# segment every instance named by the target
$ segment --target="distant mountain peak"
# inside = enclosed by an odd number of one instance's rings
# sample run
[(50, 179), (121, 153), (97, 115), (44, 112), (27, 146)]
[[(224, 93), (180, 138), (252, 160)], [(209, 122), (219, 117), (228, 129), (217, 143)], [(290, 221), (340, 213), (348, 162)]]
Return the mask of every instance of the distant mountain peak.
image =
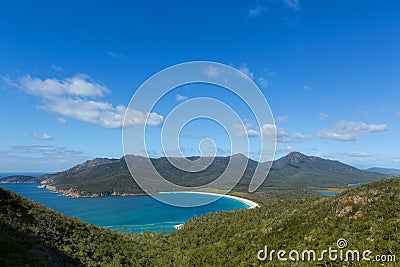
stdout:
[(247, 160), (248, 159), (244, 154), (240, 153), (235, 153), (237, 154), (233, 154), (231, 157), (231, 158), (236, 159), (243, 159)]
[(96, 159), (88, 160), (86, 161), (81, 164), (77, 165), (76, 168), (83, 168), (85, 169), (97, 166), (104, 164), (110, 163), (110, 162), (114, 161), (114, 160), (106, 158), (94, 158)]
[(308, 161), (315, 161), (311, 159), (315, 158), (313, 157), (307, 156), (299, 152), (292, 152), (286, 156), (287, 157), (282, 158), (287, 160), (289, 164), (293, 165), (297, 165), (301, 162)]
[(371, 172), (379, 173), (389, 175), (400, 175), (400, 169), (391, 168), (375, 167), (371, 167), (373, 168), (366, 169), (366, 171)]
[(296, 151), (290, 153), (286, 156), (291, 157), (301, 157), (303, 158), (308, 157), (308, 156)]

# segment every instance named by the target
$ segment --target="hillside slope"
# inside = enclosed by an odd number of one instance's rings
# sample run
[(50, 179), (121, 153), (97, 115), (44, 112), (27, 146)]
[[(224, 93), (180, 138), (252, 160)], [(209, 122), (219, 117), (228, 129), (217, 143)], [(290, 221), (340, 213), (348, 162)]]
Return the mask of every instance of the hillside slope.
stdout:
[(0, 179), (0, 183), (37, 183), (41, 181), (43, 179), (32, 176), (26, 175), (11, 175), (13, 176), (8, 176)]
[(315, 187), (319, 188), (330, 187), (334, 187), (345, 188), (350, 184), (362, 182), (366, 183), (380, 180), (389, 177), (382, 174), (371, 173), (334, 160), (329, 160), (313, 156), (307, 156), (298, 152), (292, 152), (286, 156), (274, 161), (271, 169), (264, 186), (299, 187), (299, 188), (310, 187)]
[[(347, 239), (348, 249), (363, 251), (372, 250), (371, 258), (377, 255), (396, 256), (400, 258), (400, 179), (391, 179), (350, 189), (334, 197), (326, 198), (315, 197), (298, 200), (281, 201), (252, 210), (239, 210), (231, 212), (222, 212), (192, 219), (184, 224), (183, 229), (167, 234), (146, 232), (142, 234), (119, 233), (93, 226), (65, 216), (50, 210), (41, 205), (22, 198), (4, 189), (0, 189), (0, 236), (16, 237), (22, 242), (30, 242), (33, 238), (60, 254), (81, 264), (89, 266), (101, 265), (122, 266), (249, 266), (253, 265), (274, 266), (303, 266), (318, 265), (314, 262), (281, 262), (275, 257), (272, 261), (267, 260), (262, 263), (257, 259), (257, 253), (267, 246), (271, 250), (313, 250), (320, 252), (331, 247), (337, 250), (337, 239)], [(4, 250), (0, 250), (1, 257), (11, 264), (15, 261), (19, 264), (32, 253), (29, 245), (24, 245), (14, 244), (14, 250), (6, 255)], [(317, 263), (322, 266), (375, 266), (377, 262), (355, 261), (345, 262), (331, 261), (326, 257)], [(396, 266), (397, 263), (386, 262), (385, 266)]]
[[(386, 175), (360, 170), (340, 162), (307, 156), (297, 152), (294, 152), (273, 162), (271, 171), (259, 191), (267, 191), (271, 189), (296, 189), (334, 187), (346, 188), (348, 184), (354, 183), (377, 181), (388, 177)], [(106, 195), (144, 194), (132, 178), (126, 164), (125, 157), (118, 160), (102, 159), (96, 159), (77, 166), (66, 171), (51, 175), (40, 176), (49, 186), (68, 194), (76, 196), (85, 195), (93, 195), (97, 196)], [(151, 159), (155, 169), (168, 180), (176, 184), (188, 186), (204, 185), (214, 180), (223, 173), (231, 159), (236, 161), (247, 162), (247, 169), (234, 190), (247, 192), (252, 175), (258, 164), (267, 169), (267, 163), (258, 163), (239, 154), (231, 157), (216, 157), (210, 166), (199, 172), (188, 172), (180, 170), (168, 162), (166, 158)], [(146, 159), (140, 156), (128, 156), (130, 162), (139, 175), (151, 179), (155, 178), (150, 170), (146, 169), (142, 163)], [(188, 159), (195, 160), (196, 156)]]

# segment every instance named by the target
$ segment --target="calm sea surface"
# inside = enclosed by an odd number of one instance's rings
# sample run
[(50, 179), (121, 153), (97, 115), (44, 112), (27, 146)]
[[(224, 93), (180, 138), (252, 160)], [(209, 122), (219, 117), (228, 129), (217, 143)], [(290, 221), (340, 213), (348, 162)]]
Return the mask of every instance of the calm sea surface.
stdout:
[[(149, 196), (129, 196), (123, 197), (119, 196), (74, 198), (50, 191), (43, 188), (38, 188), (39, 184), (0, 184), (0, 187), (5, 187), (25, 197), (40, 203), (52, 209), (65, 214), (71, 217), (81, 218), (83, 222), (88, 222), (98, 226), (105, 227), (115, 230), (123, 230), (125, 226), (127, 231), (140, 232), (147, 230), (152, 231), (157, 231), (161, 230), (168, 232), (175, 230), (174, 226), (182, 223), (195, 216), (200, 216), (211, 212), (215, 212), (223, 210), (229, 211), (241, 208), (248, 208), (248, 205), (234, 199), (223, 197), (212, 203), (207, 205), (193, 208), (186, 208), (176, 207), (164, 204), (156, 200)], [(196, 203), (200, 198), (206, 200), (215, 198), (214, 196), (202, 194), (179, 193), (177, 194), (163, 194), (162, 198), (180, 198), (185, 201), (186, 206), (190, 203)]]

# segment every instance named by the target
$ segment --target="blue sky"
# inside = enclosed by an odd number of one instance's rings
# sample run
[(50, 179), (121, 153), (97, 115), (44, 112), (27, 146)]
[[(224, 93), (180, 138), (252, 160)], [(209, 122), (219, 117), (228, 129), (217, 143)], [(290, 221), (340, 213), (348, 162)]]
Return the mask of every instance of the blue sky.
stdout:
[[(277, 127), (277, 158), (293, 151), (334, 159), (362, 168), (377, 166), (400, 168), (400, 87), (400, 3), (396, 1), (339, 1), (262, 0), (254, 1), (108, 1), (9, 1), (0, 5), (0, 125), (0, 172), (43, 171), (59, 171), (94, 157), (119, 157), (123, 155), (121, 132), (123, 114), (137, 88), (152, 75), (169, 66), (188, 61), (205, 60), (223, 63), (241, 70), (260, 87), (271, 108)], [(191, 85), (173, 90), (156, 107), (153, 125), (149, 126), (155, 133), (161, 128), (169, 110), (180, 103), (198, 97), (212, 97), (231, 104), (248, 123), (247, 133), (256, 135), (262, 129), (254, 125), (247, 109), (227, 93), (206, 86)], [(216, 123), (198, 120), (187, 125), (180, 141), (186, 155), (198, 154), (197, 147), (203, 137), (214, 137), (220, 155), (227, 155), (227, 136)], [(162, 156), (162, 151), (155, 145), (151, 149), (152, 156)]]

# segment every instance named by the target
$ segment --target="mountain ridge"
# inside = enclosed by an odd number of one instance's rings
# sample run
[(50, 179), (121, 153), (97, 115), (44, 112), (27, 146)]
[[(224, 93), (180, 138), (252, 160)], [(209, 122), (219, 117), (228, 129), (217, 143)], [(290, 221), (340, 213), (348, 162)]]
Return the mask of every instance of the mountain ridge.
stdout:
[(366, 171), (390, 175), (400, 175), (400, 169), (390, 168), (377, 167), (374, 167), (366, 169)]
[[(223, 157), (215, 157), (208, 167), (198, 172), (182, 171), (171, 164), (166, 157), (148, 159), (137, 155), (126, 155), (119, 159), (98, 158), (86, 161), (67, 170), (54, 174), (48, 174), (38, 177), (44, 187), (76, 197), (85, 196), (130, 195), (140, 195), (145, 194), (132, 178), (126, 163), (128, 161), (137, 174), (150, 179), (155, 179), (152, 169), (145, 167), (144, 161), (150, 160), (156, 170), (169, 181), (179, 185), (192, 187), (207, 184), (219, 177), (224, 171), (230, 160), (247, 161), (247, 167), (241, 179), (233, 190), (246, 192), (253, 174), (257, 167), (268, 168), (272, 162), (258, 162), (239, 154)], [(388, 178), (389, 176), (377, 173), (368, 172), (337, 161), (329, 160), (314, 156), (308, 156), (298, 152), (292, 152), (287, 155), (273, 161), (268, 175), (258, 191), (264, 191), (280, 189), (318, 188), (335, 187), (345, 188), (349, 184), (362, 182), (366, 183)], [(188, 157), (189, 161), (179, 158), (173, 158), (178, 162), (184, 164), (189, 168), (198, 168), (202, 164), (201, 157)]]

